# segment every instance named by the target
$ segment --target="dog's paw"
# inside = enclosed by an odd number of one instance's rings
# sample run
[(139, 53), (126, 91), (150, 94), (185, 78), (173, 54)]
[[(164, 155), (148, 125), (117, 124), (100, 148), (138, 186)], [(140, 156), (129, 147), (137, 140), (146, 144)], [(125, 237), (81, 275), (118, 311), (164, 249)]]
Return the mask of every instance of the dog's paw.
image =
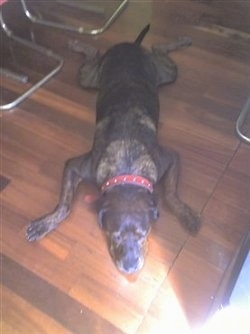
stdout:
[(77, 53), (81, 53), (85, 55), (88, 59), (91, 58), (95, 58), (98, 53), (98, 49), (90, 45), (78, 40), (69, 40), (68, 44), (68, 48), (72, 51)]
[(191, 38), (187, 36), (182, 36), (184, 37), (180, 37), (177, 42), (179, 45), (179, 47), (187, 47), (192, 45), (192, 40)]
[(39, 219), (35, 221), (34, 221), (27, 227), (26, 234), (26, 239), (30, 242), (35, 241), (41, 239), (47, 234), (51, 231), (51, 229), (50, 224), (44, 219)]
[(191, 207), (186, 206), (185, 211), (185, 212), (181, 218), (181, 222), (183, 226), (189, 233), (194, 235), (197, 234), (201, 226), (201, 220), (199, 215), (190, 208)]

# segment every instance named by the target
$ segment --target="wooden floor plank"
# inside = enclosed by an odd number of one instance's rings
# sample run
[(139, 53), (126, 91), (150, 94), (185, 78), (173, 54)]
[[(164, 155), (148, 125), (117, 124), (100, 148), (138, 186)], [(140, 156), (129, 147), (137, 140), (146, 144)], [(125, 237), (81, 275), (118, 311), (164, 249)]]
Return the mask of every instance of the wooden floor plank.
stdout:
[[(189, 319), (202, 318), (206, 316), (211, 306), (216, 294), (217, 288), (223, 278), (224, 273), (230, 264), (234, 254), (237, 250), (237, 245), (239, 245), (243, 236), (249, 231), (249, 202), (250, 198), (249, 185), (249, 176), (245, 175), (250, 173), (248, 167), (250, 160), (249, 155), (242, 156), (242, 150), (246, 151), (241, 148), (235, 155), (228, 167), (225, 173), (218, 183), (212, 197), (204, 211), (204, 218), (203, 227), (198, 238), (190, 238), (178, 258), (173, 269), (168, 277), (168, 280), (174, 281), (181, 299), (188, 300), (194, 289), (196, 292), (192, 300), (195, 309), (187, 305)], [(238, 161), (239, 155), (241, 155), (243, 164), (238, 167), (243, 173), (237, 172)], [(184, 262), (186, 265), (185, 276), (179, 273), (183, 270)], [(208, 308), (203, 308), (206, 303)], [(197, 269), (193, 267), (194, 262)], [(231, 172), (234, 167), (234, 173)], [(208, 303), (209, 299), (211, 303)]]
[[(34, 308), (39, 310), (55, 320), (70, 332), (79, 333), (85, 332), (88, 333), (101, 333), (102, 329), (107, 332), (109, 331), (113, 333), (120, 333), (120, 331), (103, 320), (99, 316), (97, 317), (83, 305), (79, 303), (45, 281), (28, 271), (6, 256), (2, 255), (2, 262), (4, 267), (3, 278), (3, 284), (10, 290), (16, 293), (20, 297), (30, 303)], [(16, 277), (18, 277), (18, 286), (16, 283)], [(48, 326), (45, 331), (49, 330)]]
[(178, 333), (187, 333), (189, 330), (189, 324), (188, 319), (185, 313), (177, 295), (171, 284), (164, 284), (159, 290), (151, 304), (149, 309), (140, 326), (137, 332), (139, 334), (154, 333), (162, 333), (166, 332), (166, 328), (169, 332)]
[(17, 333), (24, 334), (28, 332), (33, 333), (41, 333), (41, 334), (46, 332), (67, 334), (71, 332), (54, 320), (41, 311), (26, 300), (22, 298), (11, 290), (3, 286), (1, 288), (2, 296), (4, 303), (2, 309), (2, 318), (1, 329), (2, 333), (9, 334)]
[[(225, 7), (217, 1), (151, 1), (130, 2), (122, 14), (105, 33), (95, 37), (75, 34), (31, 24), (22, 13), (19, 1), (8, 1), (3, 8), (4, 17), (16, 33), (29, 38), (32, 34), (37, 42), (64, 56), (64, 67), (56, 76), (9, 113), (1, 113), (1, 176), (12, 181), (1, 192), (1, 230), (4, 286), (2, 291), (3, 327), (5, 333), (84, 333), (126, 333), (130, 334), (179, 333), (205, 321), (224, 275), (243, 237), (250, 228), (250, 147), (240, 142), (235, 133), (235, 123), (250, 91), (250, 45), (247, 37), (250, 31), (249, 4), (235, 2)], [(196, 237), (190, 237), (171, 214), (160, 207), (160, 218), (153, 228), (149, 240), (145, 265), (139, 275), (128, 280), (117, 271), (109, 255), (105, 236), (99, 228), (94, 210), (84, 202), (84, 196), (93, 190), (90, 185), (82, 185), (75, 200), (72, 214), (58, 229), (39, 242), (29, 244), (25, 238), (26, 228), (30, 221), (53, 209), (57, 203), (64, 163), (68, 159), (88, 151), (91, 147), (94, 133), (96, 92), (80, 89), (77, 80), (78, 70), (84, 60), (84, 55), (75, 53), (68, 46), (72, 39), (89, 44), (103, 51), (118, 42), (134, 40), (140, 30), (150, 22), (151, 28), (144, 41), (143, 46), (171, 42), (182, 36), (192, 36), (192, 46), (172, 53), (171, 57), (178, 64), (178, 77), (175, 84), (159, 88), (160, 106), (159, 140), (162, 145), (172, 147), (180, 153), (182, 170), (179, 185), (180, 196), (202, 215), (202, 229)], [(5, 64), (28, 71), (31, 79), (37, 80), (53, 64), (29, 53), (15, 44), (10, 45), (5, 36), (1, 41), (1, 55)], [(7, 91), (2, 96), (5, 102), (25, 88), (6, 78), (0, 81), (1, 89)], [(235, 29), (235, 35), (225, 33), (225, 29)], [(225, 27), (216, 32), (212, 25)], [(88, 13), (88, 23), (92, 19)]]

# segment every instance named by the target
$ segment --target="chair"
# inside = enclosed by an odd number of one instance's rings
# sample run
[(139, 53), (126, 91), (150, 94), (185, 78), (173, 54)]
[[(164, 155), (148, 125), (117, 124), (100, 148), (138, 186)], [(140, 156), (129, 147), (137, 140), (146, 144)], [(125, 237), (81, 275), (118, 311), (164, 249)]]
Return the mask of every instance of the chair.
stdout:
[[(120, 14), (128, 3), (128, 0), (117, 1), (119, 4), (111, 14), (100, 28), (95, 28), (89, 29), (82, 26), (75, 26), (71, 24), (66, 24), (57, 22), (40, 17), (38, 15), (32, 14), (28, 6), (27, 5), (26, 0), (21, 0), (21, 1), (25, 14), (32, 22), (50, 27), (69, 31), (74, 32), (81, 34), (92, 35), (96, 35), (100, 34), (106, 30)], [(97, 12), (100, 6), (95, 6), (92, 1), (92, 5), (84, 3), (84, 1), (79, 1), (57, 0), (56, 3), (59, 4), (80, 10), (86, 10), (90, 12)]]
[[(59, 72), (63, 65), (63, 58), (50, 50), (32, 41), (27, 40), (14, 34), (10, 28), (9, 28), (4, 20), (2, 7), (3, 3), (1, 1), (0, 22), (0, 28), (11, 41), (15, 41), (18, 45), (26, 47), (32, 52), (36, 52), (48, 59), (56, 60), (56, 65), (46, 74), (39, 80), (35, 83), (30, 86), (22, 93), (10, 101), (5, 104), (0, 105), (0, 111), (7, 111), (15, 107), (50, 79), (57, 73)], [(27, 75), (20, 75), (14, 71), (8, 68), (2, 67), (0, 72), (2, 77), (7, 77), (27, 85), (29, 79)], [(3, 82), (3, 79), (0, 80)], [(26, 85), (23, 86), (26, 87)]]
[(242, 111), (241, 111), (236, 123), (236, 131), (238, 135), (241, 140), (248, 144), (250, 144), (250, 138), (245, 135), (242, 130), (244, 123), (245, 122), (250, 111), (250, 97), (249, 97), (246, 102), (244, 106), (243, 107)]

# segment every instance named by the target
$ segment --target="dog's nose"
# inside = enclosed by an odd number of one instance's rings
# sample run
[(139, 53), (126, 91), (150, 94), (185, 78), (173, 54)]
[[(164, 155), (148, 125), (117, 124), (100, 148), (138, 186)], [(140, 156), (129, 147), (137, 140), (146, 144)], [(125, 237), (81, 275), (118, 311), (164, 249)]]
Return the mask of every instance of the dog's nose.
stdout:
[(142, 267), (143, 263), (144, 262), (139, 259), (131, 258), (124, 260), (122, 264), (122, 271), (127, 274), (133, 274), (139, 271)]

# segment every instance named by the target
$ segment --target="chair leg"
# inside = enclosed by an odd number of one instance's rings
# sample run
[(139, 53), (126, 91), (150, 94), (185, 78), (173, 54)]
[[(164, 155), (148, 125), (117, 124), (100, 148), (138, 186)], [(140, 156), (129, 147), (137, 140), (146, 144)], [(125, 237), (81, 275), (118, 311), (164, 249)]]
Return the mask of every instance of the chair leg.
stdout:
[(29, 9), (26, 3), (26, 0), (21, 0), (22, 6), (26, 16), (34, 23), (40, 24), (43, 25), (50, 27), (61, 29), (81, 34), (92, 35), (97, 35), (103, 33), (114, 21), (120, 14), (128, 3), (128, 0), (122, 0), (119, 5), (111, 15), (105, 22), (102, 27), (99, 28), (87, 29), (82, 26), (77, 27), (72, 25), (63, 24), (40, 18), (32, 14)]
[(250, 97), (249, 97), (246, 102), (237, 120), (236, 125), (236, 130), (237, 134), (241, 140), (248, 144), (250, 144), (250, 138), (243, 133), (242, 131), (242, 127), (250, 111)]
[[(57, 62), (57, 65), (47, 74), (40, 80), (34, 84), (18, 97), (12, 101), (6, 104), (0, 106), (0, 111), (7, 111), (15, 107), (40, 87), (57, 73), (62, 68), (63, 64), (63, 58), (60, 56), (54, 53), (50, 50), (33, 42), (27, 40), (23, 38), (16, 36), (9, 28), (6, 24), (3, 17), (2, 10), (0, 12), (0, 27), (9, 38), (31, 49), (32, 50), (37, 52), (44, 56), (54, 60)], [(16, 74), (12, 74), (11, 71), (5, 70), (3, 68), (2, 74), (4, 75), (8, 74), (10, 77)]]

